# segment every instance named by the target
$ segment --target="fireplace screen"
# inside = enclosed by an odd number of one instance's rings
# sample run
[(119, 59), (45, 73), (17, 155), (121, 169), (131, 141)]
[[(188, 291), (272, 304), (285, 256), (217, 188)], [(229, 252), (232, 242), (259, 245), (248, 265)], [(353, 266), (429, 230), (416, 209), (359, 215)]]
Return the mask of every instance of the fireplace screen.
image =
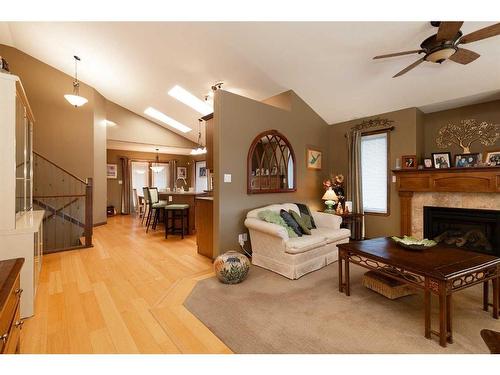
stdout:
[(500, 256), (500, 211), (492, 210), (472, 209), (433, 207), (424, 207), (424, 237), (448, 245), (479, 252)]

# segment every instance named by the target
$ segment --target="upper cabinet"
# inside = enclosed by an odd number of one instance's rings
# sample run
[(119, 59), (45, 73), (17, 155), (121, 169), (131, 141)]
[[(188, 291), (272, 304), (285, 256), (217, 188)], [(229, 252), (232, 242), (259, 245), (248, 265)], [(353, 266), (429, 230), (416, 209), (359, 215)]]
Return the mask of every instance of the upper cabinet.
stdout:
[(252, 143), (249, 150), (247, 160), (247, 194), (266, 193), (272, 193), (291, 192), (296, 191), (296, 163), (294, 151), (291, 145), (284, 135), (275, 130), (270, 130), (262, 133), (257, 136)]

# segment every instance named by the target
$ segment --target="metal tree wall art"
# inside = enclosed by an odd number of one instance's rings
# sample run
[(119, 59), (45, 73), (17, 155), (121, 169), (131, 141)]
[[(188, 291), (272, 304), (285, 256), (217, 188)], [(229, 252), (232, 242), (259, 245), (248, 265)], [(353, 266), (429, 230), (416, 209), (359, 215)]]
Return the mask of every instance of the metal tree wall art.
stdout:
[(436, 142), (437, 146), (441, 148), (446, 148), (454, 144), (462, 148), (464, 153), (471, 153), (470, 148), (473, 142), (478, 142), (485, 146), (492, 146), (500, 137), (500, 125), (484, 122), (479, 123), (474, 119), (460, 120), (460, 124), (449, 124), (440, 128)]

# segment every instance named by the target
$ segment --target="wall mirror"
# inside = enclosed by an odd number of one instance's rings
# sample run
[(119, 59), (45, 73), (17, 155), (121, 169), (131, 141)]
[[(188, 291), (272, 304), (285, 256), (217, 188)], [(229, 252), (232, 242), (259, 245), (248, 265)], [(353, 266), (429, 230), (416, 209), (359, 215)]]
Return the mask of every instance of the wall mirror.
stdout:
[(253, 141), (249, 150), (247, 161), (248, 162), (247, 171), (248, 180), (247, 189), (248, 194), (291, 192), (296, 191), (296, 163), (294, 151), (285, 136), (274, 130), (268, 130), (258, 135)]

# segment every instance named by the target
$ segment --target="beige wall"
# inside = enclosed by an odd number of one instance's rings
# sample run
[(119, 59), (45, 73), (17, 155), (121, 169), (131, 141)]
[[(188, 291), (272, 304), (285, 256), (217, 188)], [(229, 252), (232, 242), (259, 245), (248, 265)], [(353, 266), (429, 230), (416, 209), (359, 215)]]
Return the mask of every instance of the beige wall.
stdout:
[[(282, 109), (224, 91), (217, 91), (215, 96), (214, 129), (214, 158), (215, 184), (214, 207), (214, 248), (215, 253), (238, 248), (237, 235), (246, 231), (243, 222), (248, 210), (269, 204), (283, 202), (303, 202), (310, 205), (311, 210), (321, 209), (323, 205), (321, 199), (323, 178), (329, 174), (328, 161), (328, 125), (303, 101), (292, 91), (281, 94), (285, 100), (274, 98), (271, 102), (287, 108), (283, 103), (288, 100), (290, 110)], [(258, 194), (247, 195), (247, 153), (254, 138), (261, 132), (269, 129), (276, 129), (287, 137), (296, 155), (297, 192), (293, 193)], [(305, 153), (307, 145), (311, 145), (324, 151), (324, 166), (321, 172), (306, 169)], [(232, 183), (223, 183), (223, 174), (232, 174)]]
[[(469, 119), (475, 119), (479, 122), (485, 121), (491, 123), (500, 124), (500, 100), (466, 106), (448, 110), (425, 114), (424, 118), (425, 124), (425, 152), (428, 158), (432, 152), (450, 151), (452, 155), (464, 152), (458, 145), (453, 145), (446, 149), (438, 148), (435, 141), (440, 128), (450, 123), (460, 124), (460, 120)], [(483, 152), (487, 150), (500, 150), (500, 138), (494, 146), (487, 147), (477, 142), (472, 144), (471, 152)]]
[(106, 122), (106, 99), (96, 91), (94, 89), (94, 99), (93, 154), (93, 191), (94, 197), (93, 216), (94, 224), (101, 224), (107, 222), (106, 210), (107, 192), (106, 169), (106, 135), (107, 131)]
[[(395, 129), (390, 133), (390, 144), (389, 157), (391, 170), (395, 167), (395, 160), (403, 155), (422, 155), (422, 130), (417, 127), (417, 118), (421, 116), (416, 108), (403, 109), (403, 110), (386, 113), (375, 116), (332, 125), (329, 130), (330, 148), (330, 161), (332, 170), (336, 173), (341, 173), (347, 176), (348, 166), (347, 139), (344, 136), (352, 127), (362, 122), (363, 120), (378, 117), (393, 120)], [(374, 237), (392, 235), (398, 235), (400, 226), (400, 217), (399, 212), (400, 208), (398, 195), (394, 184), (391, 179), (390, 186), (390, 195), (389, 199), (390, 205), (390, 214), (386, 216), (366, 214), (365, 219), (365, 235), (368, 237)], [(416, 142), (418, 138), (421, 142)]]
[[(107, 179), (107, 206), (114, 206), (118, 212), (120, 212), (121, 202), (121, 189), (122, 185), (118, 182), (122, 180), (122, 173), (120, 167), (120, 157), (125, 157), (132, 161), (154, 161), (156, 157), (155, 153), (120, 150), (113, 150), (107, 149), (107, 164), (118, 164), (118, 174), (117, 179)], [(202, 156), (200, 155), (194, 157), (183, 155), (159, 154), (159, 158), (160, 162), (168, 162), (173, 160), (177, 160), (177, 166), (183, 166), (187, 167), (188, 173), (188, 187), (194, 186), (194, 180), (195, 176), (194, 171), (196, 160), (204, 160)]]

